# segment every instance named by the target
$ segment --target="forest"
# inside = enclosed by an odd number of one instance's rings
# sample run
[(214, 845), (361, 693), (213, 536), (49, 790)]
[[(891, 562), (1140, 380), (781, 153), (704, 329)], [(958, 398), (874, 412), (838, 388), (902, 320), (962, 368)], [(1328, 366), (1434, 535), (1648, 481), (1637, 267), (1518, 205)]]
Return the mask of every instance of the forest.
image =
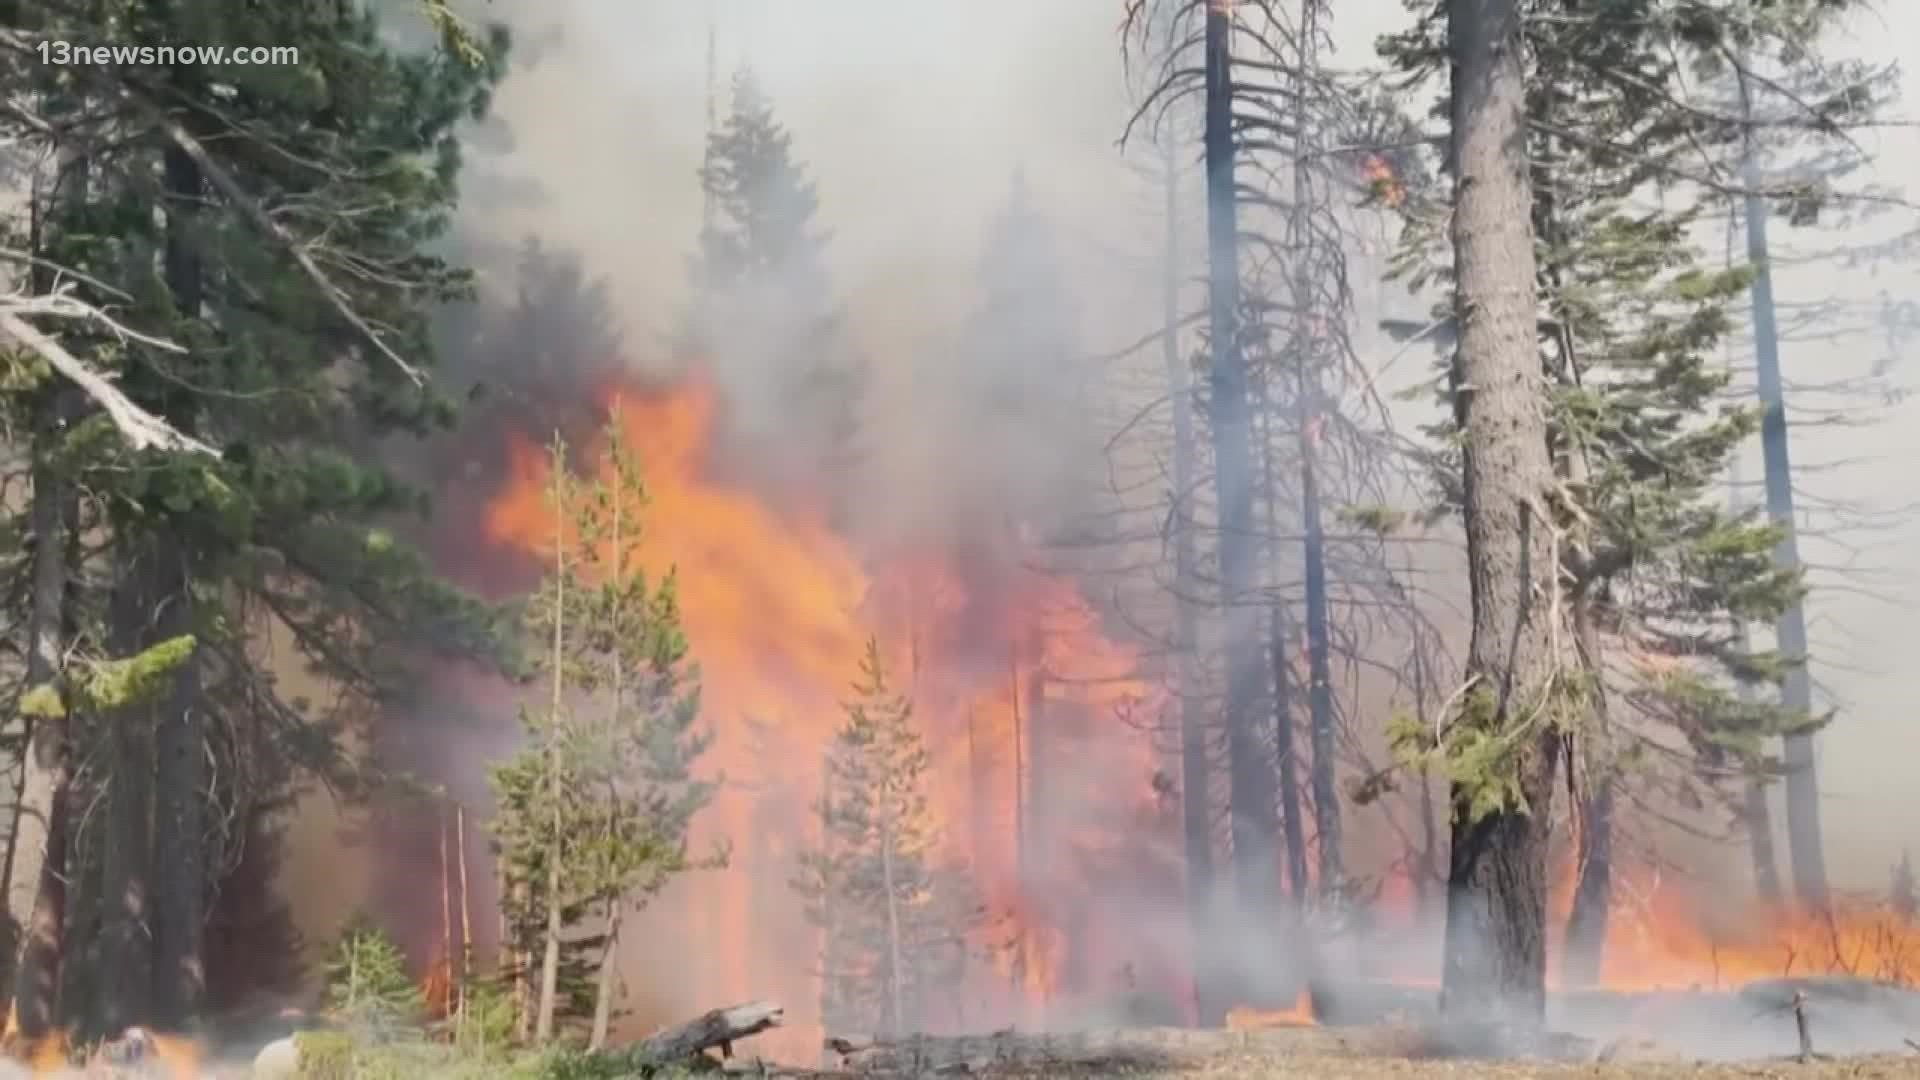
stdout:
[(37, 1075), (623, 1077), (748, 1067), (763, 1075), (1369, 1075), (1475, 1058), (1486, 1075), (1704, 1075), (1762, 1060), (1908, 1076), (1920, 1051), (1920, 904), (1901, 608), (1913, 565), (1903, 375), (1920, 219), (1899, 182), (1918, 163), (1898, 44), (1920, 19), (1871, 0), (1076, 0), (935, 5), (759, 0), (15, 0), (0, 11), (0, 265), (0, 893), (1, 1066)]

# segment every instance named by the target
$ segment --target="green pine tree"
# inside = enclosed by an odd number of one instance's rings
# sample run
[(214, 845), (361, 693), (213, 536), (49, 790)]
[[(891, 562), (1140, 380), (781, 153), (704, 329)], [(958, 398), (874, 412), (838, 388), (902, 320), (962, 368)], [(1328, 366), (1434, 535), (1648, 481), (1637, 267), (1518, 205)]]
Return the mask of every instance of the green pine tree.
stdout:
[(802, 873), (795, 883), (823, 937), (823, 1021), (830, 1030), (881, 1030), (895, 1034), (922, 1029), (960, 979), (970, 947), (966, 935), (981, 923), (981, 907), (962, 869), (942, 863), (925, 789), (929, 756), (914, 725), (911, 701), (890, 686), (876, 640), (870, 638), (844, 722), (828, 753), (825, 795), (818, 809), (824, 831), (822, 846), (801, 856)]
[(375, 1039), (388, 1039), (423, 1022), (427, 1006), (421, 990), (408, 972), (405, 955), (387, 932), (369, 918), (361, 914), (350, 920), (329, 952), (324, 967), (326, 1009), (338, 1021), (359, 1034)]
[[(320, 776), (352, 795), (369, 776), (341, 738), (347, 717), (399, 701), (419, 646), (492, 651), (491, 615), (429, 574), (422, 558), (387, 532), (394, 516), (417, 512), (422, 501), (373, 462), (373, 439), (431, 429), (451, 416), (447, 403), (423, 389), (429, 312), (466, 292), (466, 275), (425, 250), (448, 227), (459, 163), (455, 126), (485, 108), (505, 42), (489, 37), (480, 64), (441, 49), (397, 50), (373, 13), (359, 6), (173, 0), (101, 6), (23, 5), (17, 22), (51, 38), (102, 44), (296, 45), (299, 66), (22, 67), (8, 91), (48, 123), (19, 130), (61, 163), (59, 189), (11, 222), (48, 262), (75, 269), (73, 294), (176, 351), (77, 322), (59, 337), (66, 349), (111, 376), (131, 401), (217, 453), (133, 448), (106, 414), (26, 364), (24, 391), (8, 399), (45, 420), (46, 486), (66, 486), (64, 516), (91, 539), (74, 547), (62, 623), (96, 666), (189, 638), (195, 645), (159, 693), (69, 715), (65, 756), (95, 763), (62, 782), (63, 804), (105, 796), (102, 820), (74, 829), (68, 850), (49, 857), (72, 870), (62, 927), (68, 984), (60, 1002), (82, 1029), (105, 1030), (130, 1022), (191, 1023), (203, 1004), (205, 902), (237, 856), (242, 832), (217, 828), (277, 802), (299, 775)], [(288, 635), (343, 707), (298, 699), (277, 684), (257, 643), (268, 628)], [(24, 1012), (42, 1013), (57, 985), (36, 959), (20, 970)]]
[[(711, 740), (699, 727), (698, 673), (690, 663), (672, 574), (653, 582), (638, 563), (647, 490), (617, 411), (605, 430), (595, 479), (575, 475), (558, 440), (552, 450), (555, 539), (552, 569), (528, 610), (529, 650), (546, 643), (535, 673), (552, 691), (542, 707), (522, 709), (528, 746), (491, 771), (499, 809), (491, 828), (509, 886), (505, 903), (515, 954), (525, 957), (550, 948), (557, 964), (553, 991), (543, 989), (535, 1010), (562, 1018), (592, 1015), (591, 1043), (604, 1044), (612, 1016), (616, 951), (624, 915), (650, 901), (676, 874), (721, 863), (725, 853), (695, 859), (687, 839), (694, 818), (711, 800), (716, 782), (696, 777), (694, 767)], [(550, 1032), (554, 1018), (535, 1016), (536, 1036)]]
[[(1821, 719), (1742, 699), (1740, 686), (1780, 682), (1784, 658), (1746, 646), (1743, 627), (1775, 618), (1802, 591), (1798, 573), (1771, 564), (1778, 531), (1754, 515), (1726, 511), (1722, 478), (1737, 446), (1757, 429), (1757, 412), (1723, 402), (1729, 376), (1716, 359), (1746, 273), (1706, 268), (1694, 226), (1720, 197), (1710, 191), (1648, 203), (1648, 189), (1671, 185), (1676, 161), (1707, 147), (1729, 148), (1741, 131), (1685, 95), (1695, 59), (1717, 48), (1726, 11), (1673, 20), (1648, 4), (1633, 3), (1528, 22), (1535, 232), (1540, 272), (1542, 374), (1552, 389), (1549, 439), (1561, 486), (1551, 512), (1561, 564), (1560, 612), (1571, 624), (1578, 669), (1563, 673), (1555, 720), (1574, 732), (1581, 793), (1582, 873), (1569, 934), (1573, 977), (1596, 974), (1605, 925), (1616, 784), (1657, 767), (1660, 733), (1679, 734), (1691, 750), (1687, 768), (1664, 775), (1685, 802), (1735, 801), (1741, 778), (1775, 770), (1766, 739), (1812, 729)], [(1396, 269), (1416, 285), (1445, 278), (1445, 230), (1432, 205), (1414, 200)], [(1460, 724), (1442, 752), (1456, 777), (1486, 783), (1490, 801), (1501, 801), (1501, 754)], [(1432, 19), (1382, 45), (1387, 55), (1406, 73), (1432, 71), (1445, 54)], [(1458, 505), (1459, 449), (1451, 421), (1436, 426), (1444, 501)]]

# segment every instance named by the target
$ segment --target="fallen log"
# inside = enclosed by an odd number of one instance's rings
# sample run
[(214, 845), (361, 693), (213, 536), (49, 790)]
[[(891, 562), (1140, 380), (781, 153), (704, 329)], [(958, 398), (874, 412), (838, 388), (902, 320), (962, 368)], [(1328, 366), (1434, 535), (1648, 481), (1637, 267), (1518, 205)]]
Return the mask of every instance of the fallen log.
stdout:
[(1162, 1028), (1114, 1029), (1059, 1033), (1005, 1031), (967, 1036), (909, 1036), (890, 1040), (864, 1036), (836, 1036), (826, 1039), (826, 1048), (838, 1056), (842, 1068), (856, 1073), (918, 1075), (951, 1071), (1046, 1071), (1071, 1068), (1147, 1069), (1188, 1067), (1228, 1057), (1412, 1057), (1535, 1056), (1578, 1061), (1590, 1061), (1598, 1050), (1590, 1040), (1555, 1034), (1524, 1041), (1505, 1031), (1381, 1025), (1367, 1028), (1288, 1027), (1241, 1030)]
[(604, 1057), (618, 1069), (639, 1072), (660, 1066), (684, 1063), (710, 1049), (720, 1049), (723, 1058), (732, 1058), (732, 1043), (780, 1026), (784, 1019), (784, 1007), (770, 1002), (753, 1002), (710, 1011), (691, 1021), (656, 1033), (630, 1046), (609, 1052)]

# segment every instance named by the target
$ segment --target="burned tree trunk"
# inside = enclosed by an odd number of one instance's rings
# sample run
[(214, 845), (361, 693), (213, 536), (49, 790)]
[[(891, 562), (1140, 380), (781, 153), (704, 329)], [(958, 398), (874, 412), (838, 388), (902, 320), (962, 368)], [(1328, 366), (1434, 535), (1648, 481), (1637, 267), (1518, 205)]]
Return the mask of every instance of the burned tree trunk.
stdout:
[[(1248, 373), (1241, 333), (1231, 49), (1232, 17), (1230, 4), (1210, 4), (1206, 15), (1204, 160), (1206, 170), (1209, 266), (1210, 404), (1218, 513), (1218, 558), (1226, 656), (1226, 722), (1229, 750), (1230, 815), (1236, 900), (1241, 919), (1255, 927), (1276, 910), (1275, 819), (1272, 761), (1266, 754), (1258, 716), (1264, 681), (1255, 591), (1257, 586), (1257, 539), (1254, 534), (1251, 416)], [(1272, 941), (1246, 940), (1242, 946), (1250, 964), (1260, 966), (1272, 961)]]
[[(1453, 248), (1459, 341), (1451, 373), (1454, 406), (1463, 437), (1463, 493), (1472, 617), (1467, 673), (1474, 682), (1454, 723), (1508, 741), (1509, 751), (1493, 766), (1501, 775), (1457, 779), (1450, 789), (1453, 817), (1441, 1008), (1456, 1018), (1499, 1013), (1533, 1028), (1544, 1024), (1546, 861), (1558, 735), (1545, 713), (1554, 690), (1558, 574), (1546, 502), (1554, 488), (1537, 339), (1535, 263), (1526, 134), (1526, 75), (1519, 0), (1450, 0), (1448, 42), (1452, 63)], [(1487, 784), (1513, 783), (1492, 801)]]
[(1301, 491), (1308, 686), (1309, 739), (1312, 750), (1311, 779), (1319, 860), (1318, 887), (1323, 896), (1338, 895), (1343, 877), (1340, 809), (1337, 788), (1336, 740), (1331, 663), (1331, 636), (1323, 511), (1318, 454), (1323, 416), (1318, 368), (1323, 316), (1317, 312), (1316, 286), (1311, 277), (1317, 270), (1315, 234), (1309, 214), (1313, 198), (1308, 149), (1312, 119), (1306, 104), (1314, 91), (1308, 82), (1316, 71), (1316, 49), (1319, 33), (1317, 4), (1309, 0), (1301, 5), (1298, 64), (1294, 76), (1294, 122), (1293, 201), (1290, 225), (1296, 262), (1291, 276), (1297, 430)]
[(1174, 487), (1170, 519), (1173, 551), (1183, 824), (1188, 913), (1192, 944), (1197, 1019), (1205, 1026), (1219, 1023), (1228, 1005), (1217, 999), (1211, 988), (1207, 920), (1215, 894), (1211, 817), (1210, 768), (1204, 710), (1199, 700), (1198, 625), (1195, 594), (1197, 561), (1191, 511), (1196, 480), (1192, 374), (1179, 346), (1179, 275), (1181, 238), (1177, 146), (1170, 138), (1165, 146), (1165, 246), (1162, 285), (1162, 357), (1168, 380), (1173, 429), (1172, 466)]
[(1597, 770), (1589, 779), (1582, 814), (1578, 860), (1579, 872), (1566, 933), (1563, 968), (1566, 985), (1573, 987), (1593, 986), (1600, 980), (1610, 911), (1615, 780), (1611, 773)]

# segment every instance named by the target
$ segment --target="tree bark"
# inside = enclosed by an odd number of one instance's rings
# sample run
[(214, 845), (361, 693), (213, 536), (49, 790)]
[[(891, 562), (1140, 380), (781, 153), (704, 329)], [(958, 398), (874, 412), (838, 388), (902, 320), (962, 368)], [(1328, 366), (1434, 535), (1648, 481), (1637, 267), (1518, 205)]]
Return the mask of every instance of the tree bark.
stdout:
[[(186, 1030), (197, 1018), (203, 1004), (205, 985), (203, 949), (206, 880), (205, 793), (205, 730), (197, 665), (189, 658), (175, 673), (170, 693), (154, 704), (157, 764), (155, 857), (156, 901), (153, 928), (155, 1021), (168, 1030)], [(203, 186), (198, 164), (180, 146), (169, 144), (163, 154), (164, 177), (168, 193), (165, 274), (177, 316), (198, 319), (203, 301), (203, 279), (192, 229)], [(147, 646), (194, 629), (191, 597), (192, 575), (188, 552), (170, 539), (161, 544), (155, 571), (166, 592)]]
[[(153, 1022), (164, 1030), (187, 1031), (197, 1020), (204, 1004), (205, 982), (203, 948), (207, 878), (204, 815), (206, 796), (204, 715), (199, 698), (200, 687), (196, 664), (190, 659), (183, 663), (171, 691), (156, 705), (156, 775), (153, 873), (155, 889), (152, 945), (154, 964)], [(153, 643), (190, 630), (190, 600), (183, 555), (167, 543), (167, 556), (174, 566), (162, 631)]]
[[(22, 721), (27, 743), (8, 856), (7, 911), (19, 936), (10, 973), (13, 995), (8, 1028), (30, 1040), (42, 1039), (53, 1031), (64, 971), (67, 883), (74, 773), (69, 716)], [(26, 687), (59, 686), (68, 626), (67, 597), (72, 571), (78, 502), (76, 488), (51, 459), (77, 404), (76, 391), (63, 386), (50, 392), (40, 404), (42, 422), (34, 434), (29, 523), (34, 539), (32, 605), (26, 630)], [(73, 146), (63, 146), (55, 182), (55, 202), (75, 209), (84, 206), (89, 195), (90, 162)], [(52, 288), (51, 272), (42, 265), (30, 273), (37, 293)]]
[[(1750, 136), (1744, 154), (1744, 179), (1749, 190), (1744, 205), (1749, 260), (1754, 269), (1751, 289), (1756, 365), (1756, 388), (1762, 407), (1761, 433), (1768, 518), (1783, 532), (1773, 558), (1778, 567), (1799, 569), (1788, 430), (1780, 365), (1779, 340), (1770, 265), (1766, 201), (1760, 194), (1760, 162)], [(1784, 738), (1787, 834), (1796, 894), (1805, 905), (1824, 910), (1828, 897), (1813, 734), (1795, 734)], [(1812, 711), (1807, 632), (1803, 603), (1796, 597), (1776, 621), (1776, 648), (1790, 662), (1783, 688), (1783, 705), (1804, 714)], [(1751, 120), (1751, 105), (1744, 71), (1739, 81), (1743, 116)]]
[[(13, 973), (13, 1027), (29, 1042), (45, 1036), (53, 1029), (61, 974), (66, 892), (66, 861), (72, 771), (66, 717), (43, 717), (31, 723), (20, 803), (16, 812), (15, 841), (18, 857), (9, 894), (9, 913), (21, 931), (20, 949)], [(42, 434), (33, 469), (33, 495), (29, 512), (34, 541), (32, 606), (27, 629), (27, 687), (55, 685), (62, 667), (66, 593), (69, 575), (66, 527), (73, 502), (72, 488), (47, 460), (47, 440), (57, 436), (51, 431)]]
[(564, 495), (566, 462), (556, 447), (552, 462), (555, 490), (555, 590), (553, 616), (551, 729), (548, 733), (548, 797), (551, 803), (551, 834), (546, 855), (546, 929), (534, 1039), (543, 1044), (552, 1037), (556, 1000), (563, 916), (562, 887), (563, 822), (561, 812), (561, 765), (560, 734), (565, 688), (564, 639), (566, 591), (565, 526), (567, 507)]
[(888, 952), (887, 980), (889, 1028), (896, 1036), (905, 1029), (901, 936), (893, 857), (893, 839), (890, 808), (881, 807), (880, 812), (882, 882), (886, 897), (887, 938)]
[(608, 902), (606, 937), (597, 971), (595, 1006), (589, 1045), (589, 1050), (598, 1051), (605, 1046), (609, 1034), (619, 938), (622, 922), (624, 904), (618, 899)]
[(704, 1050), (717, 1047), (731, 1057), (731, 1043), (780, 1026), (784, 1020), (784, 1008), (769, 1002), (753, 1002), (709, 1011), (692, 1021), (664, 1030), (612, 1056), (623, 1065), (637, 1069), (680, 1063)]
[[(1782, 896), (1768, 794), (1768, 785), (1763, 776), (1755, 775), (1747, 779), (1744, 792), (1743, 819), (1748, 835), (1750, 853), (1753, 865), (1756, 894), (1763, 904), (1778, 905)], [(1729, 511), (1740, 512), (1740, 463), (1736, 456), (1729, 464)], [(1743, 623), (1734, 628), (1734, 648), (1744, 654), (1751, 646), (1748, 627)], [(1748, 702), (1753, 698), (1752, 688), (1742, 681), (1735, 688), (1739, 701)]]
[(1275, 604), (1270, 610), (1270, 644), (1275, 692), (1275, 729), (1281, 822), (1288, 873), (1294, 903), (1303, 909), (1309, 898), (1311, 885), (1298, 778), (1298, 758), (1293, 711), (1293, 684), (1288, 632), (1281, 607)]
[(1179, 276), (1181, 239), (1177, 144), (1168, 138), (1164, 155), (1165, 185), (1161, 347), (1171, 403), (1173, 432), (1172, 462), (1173, 488), (1170, 521), (1174, 559), (1174, 592), (1185, 875), (1196, 1016), (1201, 1025), (1218, 1025), (1229, 1005), (1213, 993), (1207, 923), (1215, 892), (1208, 752), (1204, 709), (1198, 699), (1201, 681), (1198, 662), (1196, 555), (1190, 506), (1195, 495), (1195, 438), (1191, 371), (1179, 345)]
[(1208, 4), (1205, 28), (1205, 100), (1204, 155), (1206, 169), (1209, 265), (1210, 401), (1218, 515), (1218, 558), (1226, 656), (1226, 724), (1229, 748), (1230, 822), (1240, 945), (1246, 967), (1263, 968), (1275, 960), (1275, 943), (1265, 929), (1278, 910), (1273, 763), (1265, 752), (1259, 713), (1264, 684), (1257, 592), (1257, 538), (1254, 533), (1252, 439), (1248, 373), (1241, 338), (1231, 59), (1232, 5)]
[[(104, 719), (107, 771), (101, 882), (101, 920), (95, 976), (97, 983), (96, 1031), (109, 1035), (148, 1021), (153, 980), (150, 897), (155, 756), (153, 722), (157, 713), (151, 704), (137, 703), (118, 709)], [(123, 574), (113, 601), (111, 653), (121, 656), (136, 655), (152, 636), (149, 630), (163, 598), (158, 564), (161, 552), (154, 538), (127, 533), (121, 539)]]
[(1548, 450), (1545, 395), (1537, 337), (1535, 259), (1527, 152), (1526, 73), (1519, 0), (1449, 0), (1448, 44), (1452, 62), (1452, 167), (1455, 179), (1452, 233), (1458, 342), (1452, 374), (1455, 409), (1463, 435), (1464, 511), (1472, 617), (1467, 673), (1476, 682), (1459, 723), (1484, 724), (1510, 741), (1510, 765), (1525, 803), (1474, 814), (1474, 781), (1454, 782), (1449, 796), (1453, 814), (1442, 994), (1442, 1011), (1459, 1020), (1490, 1016), (1536, 1029), (1544, 1024), (1546, 864), (1558, 735), (1542, 714), (1554, 690), (1558, 575), (1546, 504), (1555, 482)]
[(1314, 281), (1316, 244), (1308, 209), (1313, 198), (1307, 150), (1312, 120), (1306, 104), (1314, 90), (1307, 82), (1316, 69), (1317, 0), (1305, 0), (1301, 5), (1298, 65), (1294, 77), (1295, 159), (1293, 163), (1293, 204), (1290, 225), (1296, 262), (1292, 278), (1298, 436), (1308, 678), (1309, 737), (1313, 756), (1311, 778), (1318, 849), (1318, 890), (1323, 897), (1338, 896), (1343, 876), (1340, 805), (1337, 787), (1337, 762), (1325, 537), (1318, 457), (1322, 405), (1317, 353), (1321, 343)]
[(466, 1020), (468, 988), (471, 982), (473, 945), (464, 805), (455, 804), (455, 825), (457, 848), (458, 885), (460, 898), (460, 950), (457, 989), (457, 1014), (463, 1029)]

